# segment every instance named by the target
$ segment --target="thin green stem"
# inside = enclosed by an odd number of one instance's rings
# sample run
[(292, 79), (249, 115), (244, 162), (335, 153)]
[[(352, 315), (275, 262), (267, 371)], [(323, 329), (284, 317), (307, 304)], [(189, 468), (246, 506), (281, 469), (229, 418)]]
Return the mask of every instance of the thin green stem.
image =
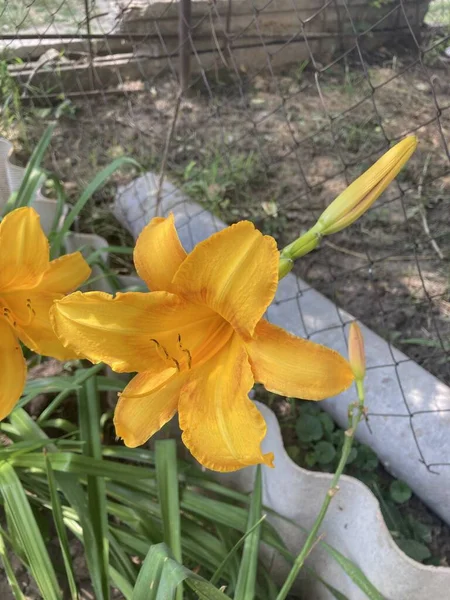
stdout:
[(364, 415), (364, 392), (363, 381), (357, 381), (358, 402), (349, 406), (349, 426), (345, 433), (345, 438), (339, 462), (323, 502), (319, 513), (301, 551), (294, 562), (290, 572), (283, 585), (278, 595), (276, 600), (285, 600), (307, 558), (317, 541), (317, 535), (325, 517), (330, 504), (332, 500), (339, 490), (338, 483), (346, 465), (349, 455), (351, 451), (357, 425)]

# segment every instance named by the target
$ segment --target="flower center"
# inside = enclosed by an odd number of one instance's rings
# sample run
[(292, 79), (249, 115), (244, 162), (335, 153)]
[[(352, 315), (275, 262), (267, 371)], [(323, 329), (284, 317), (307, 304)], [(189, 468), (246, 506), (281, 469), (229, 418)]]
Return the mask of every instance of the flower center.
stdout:
[(36, 313), (32, 305), (30, 298), (21, 299), (11, 298), (9, 304), (4, 294), (0, 298), (0, 316), (3, 316), (15, 328), (18, 324), (25, 327), (30, 325), (36, 315)]
[(228, 341), (233, 333), (233, 329), (227, 321), (219, 317), (201, 332), (203, 334), (193, 336), (192, 331), (179, 332), (172, 334), (150, 339), (161, 359), (166, 363), (167, 367), (175, 367), (178, 372), (184, 372), (201, 365), (214, 356)]

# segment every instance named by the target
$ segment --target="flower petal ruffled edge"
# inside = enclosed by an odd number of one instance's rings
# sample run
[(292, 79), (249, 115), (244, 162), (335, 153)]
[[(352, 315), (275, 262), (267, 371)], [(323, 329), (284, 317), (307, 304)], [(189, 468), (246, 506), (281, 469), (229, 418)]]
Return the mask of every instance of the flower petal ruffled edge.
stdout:
[(250, 221), (241, 221), (211, 236), (197, 245), (180, 266), (172, 281), (173, 291), (192, 302), (204, 304), (225, 318), (244, 339), (249, 339), (253, 334), (256, 325), (273, 299), (278, 285), (278, 272), (279, 254), (275, 241), (272, 237), (262, 235)]
[(80, 252), (75, 252), (70, 254), (64, 255), (50, 262), (48, 269), (44, 274), (40, 283), (35, 289), (46, 293), (51, 293), (66, 294), (76, 290), (91, 274), (91, 269)]
[(236, 334), (226, 346), (204, 365), (195, 370), (181, 391), (179, 405), (179, 419), (183, 442), (197, 460), (205, 467), (215, 471), (224, 472), (234, 471), (244, 467), (261, 463), (273, 467), (273, 453), (262, 454), (260, 446), (266, 434), (266, 424), (263, 417), (247, 395), (253, 385), (253, 379), (245, 348)]
[(151, 291), (171, 291), (171, 281), (177, 270), (187, 255), (180, 242), (175, 226), (174, 217), (172, 213), (166, 218), (154, 217), (142, 231), (137, 240), (134, 251), (134, 263), (138, 274), (148, 286)]
[(254, 338), (246, 346), (255, 381), (264, 385), (267, 390), (281, 395), (310, 400), (321, 400), (338, 394), (346, 389), (352, 384), (354, 377), (348, 361), (337, 352), (319, 344), (299, 338), (262, 319), (256, 328)]
[(142, 445), (175, 415), (177, 409), (180, 390), (185, 380), (185, 376), (178, 374), (175, 368), (170, 368), (158, 374), (144, 373), (136, 375), (119, 395), (119, 400), (115, 410), (114, 421), (117, 436), (123, 439), (126, 446), (135, 447)]

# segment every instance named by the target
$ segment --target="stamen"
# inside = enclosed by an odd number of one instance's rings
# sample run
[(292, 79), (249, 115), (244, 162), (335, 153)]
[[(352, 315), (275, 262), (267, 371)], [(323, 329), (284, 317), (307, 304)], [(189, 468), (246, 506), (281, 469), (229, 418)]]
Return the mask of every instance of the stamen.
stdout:
[(156, 345), (158, 350), (162, 351), (164, 353), (164, 357), (166, 360), (170, 358), (168, 353), (166, 349), (155, 339), (151, 338), (150, 341), (154, 342)]
[(188, 368), (190, 371), (192, 364), (192, 357), (190, 352), (188, 349), (184, 348), (181, 342), (181, 336), (182, 335), (178, 334), (178, 341), (179, 347), (183, 353), (184, 352), (188, 357)]

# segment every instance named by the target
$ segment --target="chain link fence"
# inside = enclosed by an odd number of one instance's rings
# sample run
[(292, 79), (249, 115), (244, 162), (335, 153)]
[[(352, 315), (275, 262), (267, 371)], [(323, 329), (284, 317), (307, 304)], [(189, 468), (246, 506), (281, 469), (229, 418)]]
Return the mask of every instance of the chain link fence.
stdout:
[[(262, 0), (168, 1), (132, 0), (124, 4), (106, 0), (4, 0), (0, 8), (0, 52), (1, 134), (15, 141), (17, 160), (25, 160), (49, 119), (61, 115), (46, 165), (60, 176), (70, 199), (110, 160), (127, 153), (148, 169), (160, 174), (227, 223), (247, 218), (283, 245), (311, 226), (327, 204), (394, 142), (413, 132), (419, 137), (419, 149), (393, 185), (355, 226), (324, 241), (322, 247), (297, 263), (296, 274), (404, 352), (445, 383), (450, 385), (450, 0), (429, 2), (398, 0)], [(109, 211), (117, 185), (129, 182), (137, 173), (116, 173), (111, 184), (95, 197), (77, 226), (104, 236), (112, 243), (131, 243)], [(406, 412), (396, 416), (408, 419), (420, 462), (430, 470), (450, 465), (450, 456), (437, 461), (423, 454), (413, 418), (420, 413), (410, 403), (399, 374), (401, 363), (392, 349), (389, 364), (395, 368)], [(308, 290), (299, 288), (281, 302), (296, 302), (306, 338), (312, 335), (299, 300)], [(130, 264), (118, 255), (112, 264), (120, 272), (128, 272)], [(337, 311), (340, 320), (328, 327), (345, 329), (346, 319)], [(450, 406), (430, 406), (429, 412), (450, 412)]]

